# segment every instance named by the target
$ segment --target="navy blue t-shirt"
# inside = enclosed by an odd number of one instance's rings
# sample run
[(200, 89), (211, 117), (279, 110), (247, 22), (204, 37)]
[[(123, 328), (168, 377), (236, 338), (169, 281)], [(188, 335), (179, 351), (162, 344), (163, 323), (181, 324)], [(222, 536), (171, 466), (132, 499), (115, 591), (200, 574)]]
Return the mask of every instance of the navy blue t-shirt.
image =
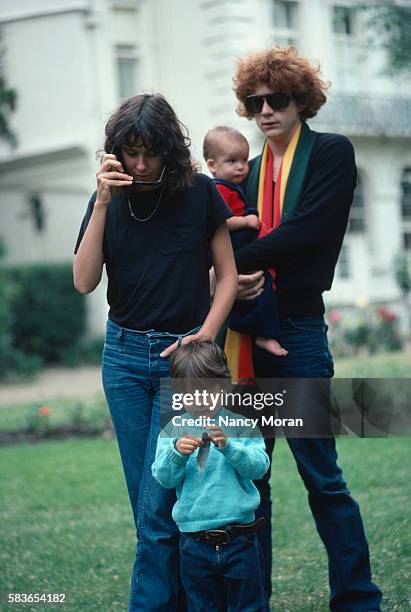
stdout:
[[(196, 173), (192, 185), (173, 196), (163, 193), (158, 209), (147, 222), (137, 221), (131, 216), (127, 196), (115, 196), (108, 208), (103, 245), (104, 257), (108, 278), (107, 300), (110, 306), (109, 318), (119, 325), (131, 329), (165, 331), (173, 333), (185, 333), (202, 324), (209, 310), (210, 302), (208, 264), (208, 252), (209, 244), (217, 228), (232, 214), (221, 197), (212, 180), (203, 174)], [(154, 210), (161, 191), (156, 189), (129, 198), (133, 212), (138, 218), (146, 218)], [(80, 229), (75, 251), (77, 251), (92, 213), (96, 196), (95, 192), (90, 201)]]

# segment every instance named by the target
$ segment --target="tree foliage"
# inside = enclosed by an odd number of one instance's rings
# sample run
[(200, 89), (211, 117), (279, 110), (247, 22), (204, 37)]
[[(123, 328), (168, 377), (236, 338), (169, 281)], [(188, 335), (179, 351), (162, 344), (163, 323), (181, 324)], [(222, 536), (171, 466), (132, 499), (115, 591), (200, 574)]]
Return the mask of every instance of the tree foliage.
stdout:
[(406, 252), (399, 252), (394, 259), (394, 273), (397, 286), (398, 286), (403, 294), (406, 295), (411, 292), (411, 276), (408, 259)]
[(11, 113), (16, 109), (17, 95), (15, 90), (7, 85), (4, 70), (4, 59), (5, 51), (0, 38), (0, 120), (0, 140), (5, 140), (14, 148), (17, 144), (17, 139), (15, 133), (11, 128), (9, 119)]
[(16, 93), (14, 89), (7, 87), (4, 78), (0, 77), (0, 139), (8, 141), (12, 146), (16, 146), (17, 142), (16, 137), (9, 124), (9, 118), (10, 112), (14, 111), (16, 106)]
[(387, 72), (392, 73), (399, 73), (406, 72), (411, 70), (411, 2), (403, 0), (370, 0), (359, 7), (366, 15), (366, 24), (368, 27), (368, 41), (373, 46), (380, 46), (385, 50), (387, 57)]

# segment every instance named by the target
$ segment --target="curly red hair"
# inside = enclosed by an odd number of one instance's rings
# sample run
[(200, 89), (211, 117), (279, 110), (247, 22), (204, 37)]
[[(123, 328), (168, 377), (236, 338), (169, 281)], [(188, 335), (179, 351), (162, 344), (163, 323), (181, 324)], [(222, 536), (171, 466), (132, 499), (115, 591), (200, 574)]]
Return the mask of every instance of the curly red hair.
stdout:
[(320, 108), (326, 101), (325, 91), (329, 88), (329, 83), (324, 81), (320, 77), (320, 67), (312, 65), (306, 58), (300, 55), (294, 47), (283, 48), (275, 46), (269, 49), (252, 53), (238, 61), (237, 71), (234, 79), (234, 90), (239, 102), (237, 111), (240, 115), (249, 118), (253, 117), (246, 109), (244, 105), (246, 97), (253, 94), (257, 85), (263, 83), (270, 87), (273, 92), (281, 92), (291, 95), (298, 106), (302, 106), (301, 119), (307, 119), (315, 116)]

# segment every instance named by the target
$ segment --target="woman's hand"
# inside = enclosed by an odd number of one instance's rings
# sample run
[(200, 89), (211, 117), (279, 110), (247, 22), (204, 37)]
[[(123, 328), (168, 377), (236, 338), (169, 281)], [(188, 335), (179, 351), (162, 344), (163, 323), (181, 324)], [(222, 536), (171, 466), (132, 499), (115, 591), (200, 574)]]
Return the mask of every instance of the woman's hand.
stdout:
[(118, 161), (115, 155), (107, 153), (103, 155), (101, 167), (96, 174), (97, 184), (97, 194), (95, 206), (107, 206), (111, 203), (112, 197), (112, 193), (111, 189), (114, 187), (122, 187), (132, 185), (133, 177), (125, 173), (122, 165), (120, 161)]
[(257, 271), (256, 273), (244, 275), (240, 274), (238, 278), (238, 290), (236, 299), (241, 300), (251, 300), (255, 299), (263, 292), (264, 280), (264, 271)]
[[(183, 338), (181, 344), (186, 345), (194, 341), (199, 342), (213, 342), (215, 338), (213, 338), (200, 330), (200, 331), (195, 334), (186, 336)], [(170, 356), (178, 347), (178, 340), (164, 350), (160, 355), (160, 357), (165, 358)]]

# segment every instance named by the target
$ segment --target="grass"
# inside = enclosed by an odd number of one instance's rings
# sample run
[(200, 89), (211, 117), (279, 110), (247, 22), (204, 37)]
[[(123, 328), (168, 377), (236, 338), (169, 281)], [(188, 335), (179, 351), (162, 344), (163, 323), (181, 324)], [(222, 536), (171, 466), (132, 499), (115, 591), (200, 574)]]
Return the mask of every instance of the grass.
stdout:
[(49, 442), (30, 445), (24, 444), (3, 448), (0, 453), (3, 497), (1, 549), (0, 556), (3, 569), (1, 590), (9, 592), (68, 592), (69, 603), (65, 608), (73, 611), (104, 610), (124, 610), (126, 605), (130, 567), (133, 555), (134, 530), (115, 441), (71, 439), (64, 442)]
[(335, 377), (355, 377), (359, 378), (363, 377), (380, 378), (409, 378), (411, 370), (411, 353), (406, 351), (397, 351), (395, 352), (387, 352), (370, 355), (359, 355), (347, 358), (335, 358)]
[[(370, 547), (374, 578), (384, 593), (383, 610), (405, 611), (410, 609), (409, 588), (411, 573), (409, 564), (410, 552), (409, 535), (410, 531), (409, 512), (411, 497), (409, 470), (411, 455), (409, 440), (405, 438), (375, 439), (357, 439), (338, 439), (339, 462), (353, 495), (360, 504)], [(272, 601), (272, 609), (278, 611), (326, 611), (328, 595), (327, 568), (326, 558), (307, 504), (305, 492), (301, 485), (285, 440), (281, 439), (274, 454), (273, 493), (274, 505), (273, 516), (274, 563), (273, 572), (274, 595)]]
[[(0, 449), (2, 504), (0, 514), (1, 544), (0, 557), (1, 563), (0, 592), (68, 592), (67, 610), (101, 612), (126, 609), (130, 571), (134, 554), (134, 529), (115, 440), (92, 439), (72, 439), (61, 442), (46, 442), (11, 446)], [(409, 440), (404, 438), (388, 439), (342, 439), (338, 441), (340, 461), (353, 493), (361, 505), (371, 549), (375, 579), (385, 592), (384, 610), (405, 611), (410, 609), (407, 593), (410, 577), (408, 540), (410, 531), (409, 518), (410, 495), (409, 474), (410, 453)], [(272, 486), (274, 502), (273, 516), (274, 590), (271, 609), (279, 612), (326, 611), (328, 595), (326, 558), (309, 512), (305, 493), (285, 440), (279, 440), (274, 455)], [(57, 606), (9, 606), (0, 604), (2, 610), (49, 610)]]

